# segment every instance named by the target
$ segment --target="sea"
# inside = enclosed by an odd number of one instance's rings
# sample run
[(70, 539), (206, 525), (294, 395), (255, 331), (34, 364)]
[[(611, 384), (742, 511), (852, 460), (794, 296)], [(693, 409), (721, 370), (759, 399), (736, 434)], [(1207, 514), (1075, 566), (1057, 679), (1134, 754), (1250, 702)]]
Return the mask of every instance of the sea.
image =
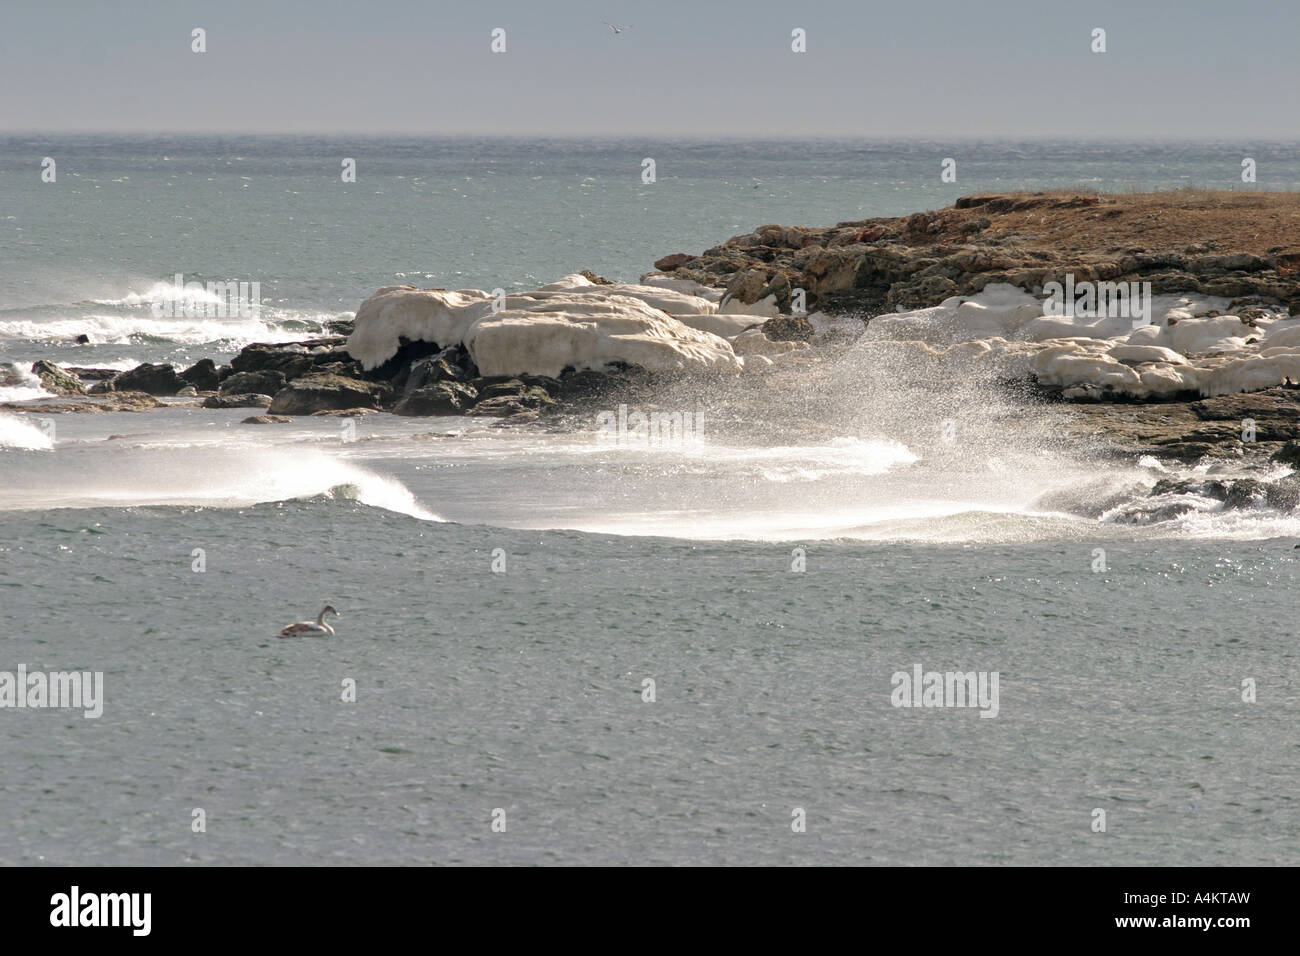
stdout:
[[(1155, 481), (1224, 468), (1121, 458), (1073, 436), (1061, 413), (993, 382), (907, 381), (850, 346), (804, 386), (722, 392), (665, 385), (654, 407), (695, 414), (703, 426), (678, 441), (612, 440), (581, 416), (517, 427), (474, 418), (302, 418), (280, 425), (241, 425), (253, 409), (209, 410), (175, 401), (147, 413), (0, 413), (0, 865), (1293, 865), (1300, 856), (1300, 657), (1295, 626), (1300, 579), (1300, 516), (1197, 499), (1165, 512), (1142, 504)], [(682, 141), (6, 134), (0, 137), (0, 373), (0, 402), (46, 402), (30, 363), (126, 370), (142, 362), (229, 361), (245, 344), (317, 337), (382, 285), (525, 290), (584, 269), (632, 282), (670, 252), (696, 253), (767, 223), (812, 226), (940, 208), (965, 194), (1005, 190), (1300, 189), (1300, 144), (1289, 142)], [(182, 280), (259, 283), (261, 312), (229, 319), (166, 314)], [(101, 675), (97, 717), (85, 706), (17, 706), (18, 671)], [(280, 641), (277, 631), (333, 605), (334, 636)]]

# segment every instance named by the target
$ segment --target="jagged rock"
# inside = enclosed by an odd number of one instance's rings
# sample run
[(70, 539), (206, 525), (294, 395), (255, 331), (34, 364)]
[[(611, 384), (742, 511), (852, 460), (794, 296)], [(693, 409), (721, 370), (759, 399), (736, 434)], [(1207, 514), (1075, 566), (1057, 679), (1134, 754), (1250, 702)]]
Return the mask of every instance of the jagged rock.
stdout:
[(664, 257), (654, 262), (654, 268), (665, 272), (674, 270), (690, 262), (694, 261), (697, 257), (693, 255), (682, 253), (676, 253)]
[(308, 415), (321, 410), (366, 407), (378, 408), (392, 395), (389, 385), (325, 374), (305, 376), (294, 380), (275, 394), (269, 410), (271, 414)]
[(478, 392), (471, 385), (453, 381), (442, 381), (434, 384), (414, 389), (407, 393), (393, 409), (394, 414), (412, 416), (455, 415), (460, 414), (478, 398)]
[(86, 394), (86, 389), (77, 378), (52, 363), (45, 360), (39, 360), (32, 365), (31, 369), (32, 373), (38, 376), (44, 389), (56, 395), (63, 395)]
[(287, 384), (285, 376), (281, 371), (267, 368), (254, 371), (243, 371), (232, 374), (220, 382), (220, 394), (245, 394), (250, 393), (274, 395)]
[(315, 366), (332, 362), (350, 361), (351, 357), (343, 348), (347, 340), (345, 336), (332, 336), (285, 344), (253, 343), (245, 347), (230, 363), (232, 374), (238, 372), (272, 370), (280, 372), (288, 381), (316, 370)]
[(525, 404), (518, 398), (510, 396), (499, 396), (481, 401), (468, 411), (470, 415), (479, 416), (498, 417), (511, 416), (525, 412), (529, 410)]
[(1289, 441), (1270, 456), (1270, 460), (1293, 468), (1300, 469), (1300, 443), (1293, 441)]
[(454, 346), (443, 350), (434, 356), (415, 360), (412, 364), (404, 382), (405, 393), (442, 381), (468, 382), (473, 376), (474, 368), (472, 360), (462, 347)]
[(760, 294), (768, 282), (768, 274), (760, 268), (751, 268), (735, 276), (727, 286), (727, 296), (731, 299), (746, 305), (756, 302), (761, 298)]
[(253, 407), (268, 407), (272, 402), (272, 396), (264, 394), (244, 393), (246, 394), (221, 394), (209, 396), (202, 403), (203, 407), (221, 409)]
[(143, 392), (116, 392), (111, 399), (104, 401), (72, 401), (35, 405), (8, 403), (0, 404), (0, 409), (26, 412), (36, 414), (131, 412), (148, 410), (164, 405), (155, 398)]
[(806, 316), (783, 315), (768, 320), (761, 326), (761, 330), (766, 337), (774, 341), (806, 341), (812, 338), (815, 332), (814, 328)]
[(120, 370), (106, 368), (88, 367), (69, 367), (63, 371), (75, 376), (83, 382), (111, 380), (120, 374)]
[(173, 396), (188, 383), (182, 378), (170, 364), (154, 364), (144, 363), (117, 376), (113, 383), (115, 391), (138, 391), (160, 396)]
[(180, 373), (180, 377), (199, 391), (213, 391), (218, 389), (220, 381), (218, 372), (214, 361), (206, 358), (198, 361), (194, 365)]

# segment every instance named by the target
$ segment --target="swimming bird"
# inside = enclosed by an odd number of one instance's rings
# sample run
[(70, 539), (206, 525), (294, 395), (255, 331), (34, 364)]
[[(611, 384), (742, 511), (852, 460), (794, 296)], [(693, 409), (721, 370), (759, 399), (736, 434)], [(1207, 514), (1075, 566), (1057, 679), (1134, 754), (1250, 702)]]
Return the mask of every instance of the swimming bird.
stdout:
[(287, 626), (280, 631), (277, 636), (281, 638), (303, 636), (314, 636), (335, 635), (335, 630), (323, 621), (326, 613), (331, 613), (337, 616), (341, 616), (331, 605), (326, 605), (314, 623), (309, 621), (301, 621)]

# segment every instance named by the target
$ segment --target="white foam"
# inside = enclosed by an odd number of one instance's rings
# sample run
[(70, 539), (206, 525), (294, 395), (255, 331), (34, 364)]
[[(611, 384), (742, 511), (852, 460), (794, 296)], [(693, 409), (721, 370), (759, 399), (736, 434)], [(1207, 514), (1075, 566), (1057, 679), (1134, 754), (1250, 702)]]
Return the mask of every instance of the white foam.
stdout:
[(13, 383), (9, 385), (0, 385), (0, 402), (21, 402), (54, 396), (44, 388), (39, 377), (23, 366), (5, 365), (0, 370), (4, 377)]
[(38, 426), (18, 416), (0, 413), (0, 448), (9, 448), (35, 450), (48, 450), (53, 448), (53, 443), (50, 437)]
[(36, 470), (14, 478), (0, 501), (0, 507), (13, 510), (168, 505), (181, 505), (232, 508), (268, 502), (310, 498), (322, 495), (358, 500), (367, 505), (434, 522), (443, 520), (421, 504), (401, 482), (315, 448), (278, 446), (262, 447), (226, 443), (203, 446), (187, 443), (179, 445), (113, 447), (110, 454), (83, 446), (77, 451), (95, 454), (96, 467), (93, 473), (68, 467), (60, 470), (57, 482), (44, 472)]

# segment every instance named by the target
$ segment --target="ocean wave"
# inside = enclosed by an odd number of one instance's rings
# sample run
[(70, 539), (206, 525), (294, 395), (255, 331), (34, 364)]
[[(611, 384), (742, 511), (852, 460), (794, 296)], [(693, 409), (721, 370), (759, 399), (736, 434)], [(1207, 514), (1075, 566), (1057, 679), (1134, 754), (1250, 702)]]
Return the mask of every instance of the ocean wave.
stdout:
[(5, 363), (0, 365), (0, 402), (19, 402), (51, 397), (53, 395), (45, 389), (39, 377), (22, 365)]
[[(0, 448), (36, 450), (48, 450), (53, 448), (53, 441), (41, 428), (31, 422), (17, 416), (0, 413)], [(0, 396), (3, 396), (5, 389), (0, 389)]]
[[(108, 456), (94, 446), (102, 443), (81, 443), (58, 457), (69, 460), (15, 474), (0, 498), (0, 510), (181, 505), (234, 508), (264, 503), (321, 498), (350, 500), (434, 523), (444, 520), (426, 508), (402, 482), (313, 448), (216, 446), (177, 448), (144, 445), (116, 447)], [(93, 456), (94, 469), (76, 469), (78, 456)]]

